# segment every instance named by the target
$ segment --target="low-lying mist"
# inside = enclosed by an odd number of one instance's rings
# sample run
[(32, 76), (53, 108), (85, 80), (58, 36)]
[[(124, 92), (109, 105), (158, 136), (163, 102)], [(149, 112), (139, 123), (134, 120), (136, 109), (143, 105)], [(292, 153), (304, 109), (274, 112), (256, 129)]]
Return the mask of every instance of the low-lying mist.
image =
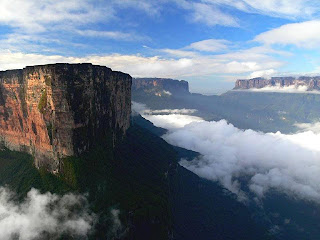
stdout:
[(282, 87), (279, 85), (275, 85), (277, 86), (268, 86), (261, 88), (242, 89), (235, 90), (235, 91), (239, 91), (256, 92), (269, 92), (288, 93), (301, 93), (316, 94), (320, 94), (320, 91), (316, 90), (308, 90), (308, 86), (297, 86), (291, 85), (293, 86), (286, 86)]
[(202, 118), (195, 116), (189, 115), (187, 114), (192, 114), (196, 112), (198, 110), (192, 109), (170, 109), (152, 110), (148, 108), (145, 104), (138, 103), (136, 102), (132, 102), (133, 115), (134, 114), (140, 114), (146, 119), (152, 122), (155, 126), (164, 128), (169, 129), (173, 129), (182, 127), (190, 123), (195, 122), (202, 122), (203, 120)]
[(17, 200), (17, 196), (13, 192), (6, 188), (0, 186), (0, 239), (18, 239), (22, 240), (43, 239), (58, 239), (66, 234), (71, 235), (77, 239), (86, 239), (87, 234), (91, 231), (95, 222), (95, 215), (89, 211), (86, 198), (82, 195), (68, 194), (61, 196), (49, 193), (41, 194), (38, 190), (34, 189), (30, 190), (26, 197), (22, 202)]
[[(248, 190), (260, 199), (264, 197), (267, 192), (271, 190), (275, 190), (294, 198), (320, 203), (320, 134), (310, 131), (304, 131), (293, 134), (271, 133), (264, 133), (251, 130), (241, 130), (224, 120), (216, 122), (200, 121), (192, 121), (193, 116), (169, 114), (164, 116), (160, 115), (147, 116), (156, 126), (160, 126), (169, 129), (168, 133), (162, 137), (171, 144), (198, 152), (203, 155), (191, 161), (181, 160), (180, 164), (200, 176), (209, 180), (218, 181), (226, 188), (237, 195), (240, 200), (246, 200), (248, 196), (247, 192)], [(310, 126), (301, 125), (301, 128)]]
[(249, 178), (248, 185), (249, 189), (259, 197), (263, 197), (268, 190), (274, 189), (294, 197), (320, 202), (320, 181), (319, 177), (320, 171), (320, 136), (311, 132), (305, 132), (289, 135), (278, 133), (263, 133), (250, 130), (241, 130), (228, 123), (224, 120), (217, 122), (208, 122), (192, 123), (182, 128), (171, 131), (163, 137), (165, 140), (172, 144), (199, 152), (202, 156), (189, 162), (185, 160), (181, 160), (180, 164), (200, 176), (207, 179), (218, 181), (225, 187), (236, 194), (241, 198), (246, 198), (245, 194), (240, 183), (240, 178), (244, 177)]

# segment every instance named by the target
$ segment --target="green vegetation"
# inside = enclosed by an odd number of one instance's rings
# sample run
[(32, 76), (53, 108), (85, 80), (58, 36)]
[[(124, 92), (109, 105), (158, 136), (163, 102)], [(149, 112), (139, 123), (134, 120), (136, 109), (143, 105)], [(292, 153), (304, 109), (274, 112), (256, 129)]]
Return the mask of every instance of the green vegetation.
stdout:
[(45, 78), (45, 83), (47, 86), (51, 86), (52, 81), (51, 83), (51, 77), (47, 75), (43, 77)]
[(47, 130), (50, 141), (51, 146), (53, 144), (53, 140), (54, 134), (55, 129), (52, 123), (50, 122), (51, 123), (47, 124)]
[(46, 192), (48, 191), (56, 193), (65, 193), (73, 189), (63, 181), (52, 174), (48, 173), (44, 170), (40, 170), (36, 169), (33, 165), (33, 159), (30, 155), (23, 153), (13, 151), (5, 150), (0, 152), (0, 186), (8, 185), (11, 189), (18, 193), (20, 197), (24, 197), (28, 191), (32, 188), (37, 188), (42, 192)]
[(42, 93), (41, 97), (38, 104), (38, 108), (41, 113), (43, 113), (45, 108), (47, 105), (47, 93), (46, 88)]
[(33, 187), (39, 189), (43, 192), (48, 191), (56, 193), (76, 192), (87, 193), (92, 210), (99, 214), (98, 231), (90, 238), (95, 239), (105, 239), (109, 236), (111, 223), (108, 217), (112, 208), (120, 209), (120, 218), (123, 225), (129, 227), (128, 237), (138, 239), (167, 239), (172, 227), (172, 218), (170, 213), (168, 180), (166, 176), (170, 163), (176, 163), (176, 154), (172, 147), (166, 143), (160, 138), (137, 126), (133, 126), (123, 141), (114, 151), (110, 151), (113, 141), (97, 141), (97, 145), (90, 151), (78, 157), (69, 157), (62, 160), (63, 170), (59, 176), (52, 175), (42, 170), (38, 171), (33, 165), (33, 160), (30, 155), (6, 150), (0, 153), (0, 185), (7, 185), (18, 193), (22, 198)]

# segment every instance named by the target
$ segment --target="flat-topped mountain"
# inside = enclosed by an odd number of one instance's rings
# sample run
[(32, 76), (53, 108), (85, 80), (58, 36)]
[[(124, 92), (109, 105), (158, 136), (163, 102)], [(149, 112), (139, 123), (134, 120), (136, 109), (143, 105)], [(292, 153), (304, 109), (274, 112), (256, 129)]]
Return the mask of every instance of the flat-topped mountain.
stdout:
[(306, 90), (319, 90), (320, 88), (320, 76), (310, 77), (304, 76), (303, 76), (295, 78), (296, 77), (273, 77), (270, 79), (260, 78), (256, 78), (245, 80), (238, 80), (236, 81), (234, 89), (246, 89), (257, 88), (261, 88), (269, 86), (273, 86), (284, 87), (293, 86), (297, 87), (301, 86), (306, 87)]
[(124, 135), (130, 124), (131, 102), (131, 84), (132, 78), (127, 74), (113, 71), (109, 68), (90, 64), (53, 64), (40, 66), (27, 67), (21, 70), (0, 71), (0, 137), (1, 145), (10, 149), (30, 153), (35, 157), (35, 164), (38, 168), (43, 167), (52, 172), (58, 172), (62, 166), (60, 159), (69, 156), (78, 155), (83, 152), (89, 150), (100, 137), (109, 137), (114, 145)]
[(189, 85), (187, 81), (182, 80), (178, 80), (163, 78), (134, 78), (133, 81), (132, 86), (132, 90), (135, 91), (142, 91), (145, 93), (153, 94), (157, 96), (161, 96), (170, 95), (188, 94), (189, 92)]

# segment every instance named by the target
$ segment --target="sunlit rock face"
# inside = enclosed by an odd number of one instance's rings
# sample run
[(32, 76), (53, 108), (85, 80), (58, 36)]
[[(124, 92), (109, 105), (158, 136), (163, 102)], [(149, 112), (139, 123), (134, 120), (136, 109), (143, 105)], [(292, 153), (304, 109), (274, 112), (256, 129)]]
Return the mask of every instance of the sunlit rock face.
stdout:
[(106, 67), (89, 64), (53, 64), (40, 66), (27, 67), (21, 70), (12, 70), (0, 72), (0, 137), (1, 145), (13, 150), (28, 152), (35, 156), (35, 166), (45, 168), (49, 171), (56, 172), (62, 168), (60, 158), (76, 155), (88, 150), (93, 146), (94, 142), (102, 137), (109, 137), (114, 144), (123, 137), (130, 124), (131, 100), (131, 85), (132, 79), (129, 75), (119, 72), (115, 72)]
[(297, 78), (293, 77), (272, 77), (271, 79), (259, 78), (255, 78), (247, 80), (237, 80), (235, 84), (235, 88), (233, 89), (239, 89), (262, 88), (271, 86), (288, 87), (292, 86), (299, 87), (305, 87), (307, 91), (308, 90), (319, 90), (320, 88), (320, 76), (312, 77), (308, 77), (302, 76)]

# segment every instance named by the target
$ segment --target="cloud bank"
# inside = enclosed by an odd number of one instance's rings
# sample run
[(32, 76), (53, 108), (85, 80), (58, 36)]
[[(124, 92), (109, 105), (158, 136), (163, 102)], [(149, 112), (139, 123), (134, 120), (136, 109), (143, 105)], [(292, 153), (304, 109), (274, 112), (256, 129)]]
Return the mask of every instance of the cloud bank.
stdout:
[(152, 110), (148, 108), (145, 104), (139, 103), (132, 101), (132, 107), (133, 115), (140, 114), (146, 119), (152, 122), (155, 126), (164, 128), (169, 129), (174, 129), (184, 127), (184, 126), (193, 122), (199, 122), (203, 121), (203, 119), (199, 117), (195, 116), (188, 115), (188, 114), (192, 114), (196, 112), (198, 110), (192, 109), (170, 109)]
[[(320, 203), (320, 147), (318, 143), (320, 142), (320, 135), (310, 131), (287, 135), (280, 133), (264, 133), (251, 130), (241, 130), (228, 123), (224, 120), (217, 122), (209, 122), (205, 121), (192, 123), (180, 128), (172, 129), (164, 136), (164, 139), (171, 144), (202, 153), (202, 156), (192, 161), (181, 160), (180, 164), (200, 176), (209, 180), (218, 181), (225, 187), (232, 192), (237, 194), (240, 200), (245, 200), (247, 196), (244, 190), (244, 186), (247, 185), (252, 193), (261, 199), (269, 190), (276, 190), (295, 198), (307, 200)], [(181, 121), (177, 117), (175, 121)], [(161, 123), (164, 127), (165, 122)], [(165, 121), (168, 119), (160, 119)]]
[(68, 194), (61, 197), (50, 193), (41, 194), (38, 190), (34, 189), (30, 190), (23, 202), (19, 202), (15, 201), (16, 196), (6, 188), (0, 187), (0, 239), (17, 239), (21, 240), (44, 239), (57, 239), (64, 234), (70, 234), (77, 238), (85, 238), (92, 228), (95, 221), (95, 218), (93, 214), (88, 211), (86, 199), (80, 195)]
[(296, 86), (292, 85), (294, 86), (287, 86), (283, 87), (277, 86), (268, 86), (261, 88), (244, 89), (234, 90), (235, 91), (240, 91), (257, 92), (270, 92), (289, 93), (301, 93), (316, 94), (320, 94), (320, 91), (314, 90), (308, 90), (308, 86)]
[(317, 122), (313, 123), (297, 123), (293, 125), (299, 128), (301, 132), (307, 131), (311, 131), (317, 134), (320, 134), (320, 122)]

